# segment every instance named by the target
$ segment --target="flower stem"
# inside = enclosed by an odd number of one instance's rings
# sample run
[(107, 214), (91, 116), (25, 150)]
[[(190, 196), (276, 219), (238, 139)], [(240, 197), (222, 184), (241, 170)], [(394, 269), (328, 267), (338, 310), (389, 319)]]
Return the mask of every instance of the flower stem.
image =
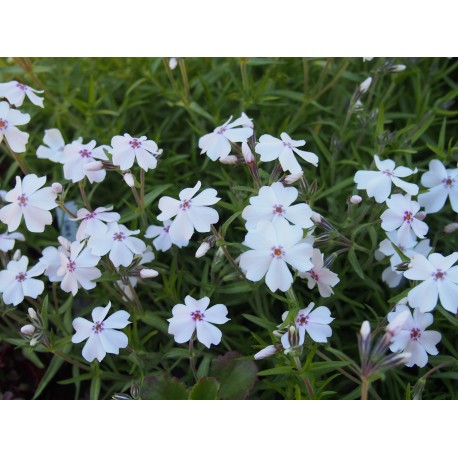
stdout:
[(183, 58), (177, 58), (182, 78), (183, 84), (185, 91), (185, 98), (188, 102), (189, 101), (190, 95), (190, 90), (188, 78), (185, 63)]
[[(225, 256), (231, 265), (245, 278), (244, 274), (228, 251), (226, 247), (227, 246), (221, 245), (221, 249), (222, 249)], [(214, 225), (211, 225), (211, 229), (217, 240), (222, 239), (222, 238), (221, 234), (217, 231)]]
[(361, 389), (361, 400), (368, 400), (368, 393), (369, 385), (369, 381), (366, 376), (362, 376)]
[(140, 214), (143, 226), (145, 227), (148, 225), (145, 211), (144, 206), (136, 189), (135, 186), (131, 188), (135, 200), (141, 212), (141, 214)]
[(190, 340), (189, 343), (189, 358), (191, 370), (192, 372), (196, 382), (198, 381), (197, 371), (196, 370), (194, 357), (193, 346), (194, 339), (194, 335), (193, 335)]
[(58, 204), (61, 209), (69, 215), (74, 218), (77, 218), (77, 215), (75, 214), (65, 206), (64, 202), (59, 202)]
[(87, 210), (92, 211), (86, 194), (84, 188), (84, 184), (81, 180), (80, 182), (78, 182), (79, 189), (83, 200)]

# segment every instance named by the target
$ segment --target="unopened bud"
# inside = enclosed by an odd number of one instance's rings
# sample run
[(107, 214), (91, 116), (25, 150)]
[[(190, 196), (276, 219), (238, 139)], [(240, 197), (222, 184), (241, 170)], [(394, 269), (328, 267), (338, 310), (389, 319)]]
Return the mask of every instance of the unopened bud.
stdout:
[(94, 161), (86, 164), (84, 166), (85, 171), (92, 172), (99, 171), (103, 169), (104, 167), (102, 162), (100, 161)]
[(168, 63), (171, 70), (174, 70), (176, 67), (178, 63), (178, 61), (176, 57), (171, 57), (173, 58), (170, 58)]
[(297, 329), (295, 326), (291, 325), (288, 330), (288, 339), (292, 349), (298, 346), (299, 342), (299, 334)]
[(243, 142), (241, 146), (242, 153), (246, 163), (248, 164), (254, 162), (255, 162), (255, 157), (254, 157), (250, 148), (247, 142)]
[(69, 240), (62, 236), (58, 236), (58, 241), (62, 247), (66, 249), (68, 251), (70, 251), (71, 247), (71, 243)]
[(132, 400), (132, 397), (130, 395), (123, 393), (115, 393), (112, 397), (113, 400)]
[(158, 276), (159, 274), (159, 272), (153, 269), (141, 269), (139, 273), (140, 277), (144, 279), (149, 278), (153, 278)]
[(21, 257), (21, 250), (19, 249), (17, 249), (14, 253), (12, 258), (14, 261), (18, 261)]
[(368, 62), (373, 60), (374, 57), (363, 57), (363, 62), (369, 61)]
[(357, 100), (353, 106), (353, 111), (361, 111), (363, 108), (364, 107), (363, 104), (360, 100)]
[(444, 232), (448, 234), (452, 233), (458, 230), (458, 223), (450, 223), (444, 227)]
[(208, 252), (211, 247), (211, 245), (207, 242), (203, 242), (199, 247), (195, 254), (195, 257), (198, 258), (202, 257)]
[(354, 195), (350, 198), (350, 202), (355, 205), (357, 205), (361, 203), (362, 201), (362, 197), (357, 195)]
[(359, 87), (359, 92), (362, 94), (366, 93), (370, 86), (372, 82), (372, 78), (370, 77), (369, 77), (361, 83)]
[(27, 336), (31, 336), (33, 335), (35, 331), (35, 327), (33, 325), (29, 324), (28, 325), (22, 326), (20, 330), (21, 333)]
[(38, 315), (37, 314), (33, 308), (29, 307), (28, 310), (28, 314), (31, 320), (36, 320), (38, 319)]
[(133, 175), (129, 172), (123, 175), (124, 180), (129, 187), (133, 188), (135, 185), (134, 179)]
[(428, 214), (424, 211), (420, 211), (416, 213), (415, 218), (419, 219), (417, 220), (423, 221), (427, 215)]
[(389, 67), (388, 66), (388, 71), (391, 72), (401, 72), (405, 70), (406, 68), (406, 66), (402, 64), (398, 65), (393, 65)]
[(369, 336), (371, 331), (370, 324), (368, 321), (364, 321), (362, 324), (360, 331), (360, 333), (363, 339), (365, 339)]
[(254, 355), (254, 359), (257, 360), (263, 359), (271, 356), (278, 352), (278, 348), (274, 345), (270, 345), (265, 348), (261, 350)]
[(297, 173), (288, 175), (282, 179), (283, 183), (286, 184), (290, 185), (297, 181), (301, 179), (303, 175), (303, 171)]
[(229, 155), (224, 158), (220, 158), (219, 161), (224, 164), (233, 165), (237, 163), (238, 161), (238, 160), (237, 156), (233, 155)]
[(62, 193), (63, 189), (62, 185), (60, 183), (56, 182), (54, 183), (52, 183), (51, 187), (53, 192), (57, 194), (58, 194)]
[(320, 214), (316, 212), (312, 211), (311, 219), (317, 224), (320, 224), (322, 222), (322, 218)]

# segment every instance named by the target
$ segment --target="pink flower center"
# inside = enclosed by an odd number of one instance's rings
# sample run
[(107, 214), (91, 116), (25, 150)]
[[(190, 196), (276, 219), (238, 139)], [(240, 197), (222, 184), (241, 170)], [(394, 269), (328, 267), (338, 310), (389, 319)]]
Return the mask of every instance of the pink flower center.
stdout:
[(413, 328), (411, 331), (410, 336), (412, 340), (416, 341), (421, 337), (421, 333), (419, 328)]
[(164, 230), (165, 233), (168, 233), (170, 228), (170, 226), (164, 226), (163, 230)]
[(302, 313), (297, 317), (296, 322), (299, 326), (304, 326), (308, 323), (309, 317), (308, 315), (305, 315)]
[(15, 277), (18, 282), (22, 282), (27, 278), (27, 274), (23, 272), (21, 272), (17, 274), (16, 277)]
[(0, 129), (2, 130), (6, 129), (8, 124), (7, 120), (0, 118)]
[(104, 326), (103, 322), (97, 322), (93, 325), (92, 329), (94, 332), (94, 333), (98, 334), (102, 332), (104, 327)]
[(68, 263), (67, 264), (67, 270), (70, 272), (74, 272), (76, 269), (76, 262), (70, 259)]
[(283, 215), (285, 212), (283, 205), (279, 204), (273, 206), (273, 213), (274, 215), (283, 216)]
[(94, 219), (97, 214), (94, 210), (93, 212), (88, 213), (85, 217), (86, 220), (89, 220)]
[(25, 194), (22, 194), (17, 197), (17, 201), (19, 206), (23, 207), (27, 206), (28, 198)]
[(277, 246), (279, 247), (273, 247), (271, 248), (272, 252), (271, 256), (274, 258), (280, 259), (283, 258), (283, 257), (285, 253), (282, 246)]
[(445, 187), (450, 187), (450, 188), (454, 185), (455, 181), (454, 179), (449, 176), (448, 177), (442, 180), (442, 184), (443, 183)]
[(309, 272), (313, 280), (314, 280), (318, 282), (319, 280), (319, 276), (313, 269)]
[(141, 147), (142, 143), (137, 139), (133, 139), (128, 143), (131, 145), (132, 149), (137, 149)]
[(200, 310), (195, 310), (197, 311), (191, 312), (191, 316), (194, 321), (202, 321), (205, 316)]
[(292, 149), (292, 145), (288, 142), (283, 141), (283, 146), (287, 147), (291, 149)]
[(79, 151), (79, 155), (83, 158), (88, 158), (92, 157), (92, 152), (86, 149), (84, 149)]
[(404, 214), (404, 221), (408, 222), (409, 224), (411, 223), (413, 218), (412, 214), (413, 213), (409, 211), (405, 211)]
[(186, 199), (181, 202), (180, 207), (181, 210), (185, 211), (191, 207), (191, 204), (192, 200), (186, 200)]
[(221, 127), (219, 130), (218, 128), (217, 134), (222, 134), (228, 129), (226, 128), (228, 127), (225, 126)]
[(391, 176), (393, 175), (393, 171), (388, 169), (387, 169), (382, 172), (384, 175)]
[(442, 271), (441, 269), (437, 269), (432, 275), (435, 281), (443, 281), (446, 276), (446, 272)]
[(124, 233), (122, 232), (117, 232), (113, 234), (113, 240), (118, 241), (123, 241), (126, 237)]
[(21, 83), (17, 83), (17, 87), (24, 91), (28, 90), (27, 89), (27, 86), (26, 85)]

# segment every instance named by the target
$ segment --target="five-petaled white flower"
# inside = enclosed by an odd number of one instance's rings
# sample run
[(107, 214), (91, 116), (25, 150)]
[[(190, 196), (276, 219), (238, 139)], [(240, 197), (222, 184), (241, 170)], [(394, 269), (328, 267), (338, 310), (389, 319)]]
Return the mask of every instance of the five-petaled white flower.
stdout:
[(414, 195), (418, 194), (419, 188), (416, 184), (409, 183), (400, 179), (417, 173), (417, 169), (413, 170), (403, 166), (396, 167), (394, 160), (388, 159), (381, 161), (377, 155), (374, 155), (374, 160), (378, 171), (357, 171), (353, 179), (357, 185), (357, 189), (366, 189), (368, 196), (375, 198), (376, 202), (380, 203), (385, 202), (391, 193), (392, 183), (410, 195)]
[(455, 314), (458, 312), (458, 266), (451, 267), (458, 261), (458, 252), (455, 252), (450, 255), (445, 257), (438, 253), (433, 253), (427, 258), (419, 253), (411, 258), (411, 268), (403, 273), (405, 277), (412, 280), (419, 280), (423, 281), (408, 292), (408, 297), (409, 304), (414, 308), (419, 308), (421, 312), (427, 312), (433, 310), (437, 304), (438, 298), (445, 309)]
[(147, 229), (145, 233), (144, 237), (154, 239), (153, 244), (156, 250), (165, 252), (170, 249), (173, 243), (179, 247), (183, 247), (189, 244), (189, 240), (184, 240), (179, 243), (177, 241), (173, 242), (170, 236), (169, 232), (172, 222), (171, 220), (167, 220), (163, 222), (163, 226), (150, 225)]
[(14, 248), (15, 242), (16, 240), (21, 241), (25, 241), (25, 237), (22, 233), (16, 232), (10, 233), (6, 232), (2, 234), (0, 234), (0, 251), (6, 252), (11, 250)]
[(252, 127), (241, 127), (250, 123), (249, 119), (246, 115), (237, 119), (231, 123), (232, 116), (221, 126), (216, 127), (213, 132), (205, 135), (199, 139), (198, 147), (202, 150), (201, 154), (206, 154), (213, 161), (226, 158), (230, 153), (232, 148), (231, 143), (246, 141), (253, 133)]
[(259, 221), (272, 221), (279, 218), (284, 218), (293, 224), (297, 225), (302, 228), (309, 228), (314, 225), (311, 219), (312, 211), (308, 204), (302, 203), (291, 205), (298, 198), (298, 192), (296, 188), (292, 187), (285, 187), (281, 182), (277, 182), (269, 186), (263, 186), (259, 191), (259, 195), (250, 198), (250, 204), (242, 211), (242, 216), (246, 221), (246, 228), (249, 230), (255, 230)]
[(219, 324), (223, 324), (230, 320), (227, 316), (228, 311), (225, 305), (221, 304), (217, 304), (209, 308), (210, 300), (207, 296), (197, 300), (188, 295), (184, 299), (185, 304), (176, 304), (172, 310), (173, 317), (167, 320), (169, 324), (168, 332), (173, 335), (176, 342), (181, 343), (187, 342), (192, 338), (195, 331), (197, 335), (197, 339), (209, 349), (211, 344), (217, 345), (221, 342), (222, 333), (218, 328), (210, 323)]
[(25, 296), (36, 299), (44, 290), (44, 284), (42, 280), (37, 280), (33, 278), (42, 274), (44, 269), (42, 265), (38, 264), (28, 271), (27, 268), (29, 260), (26, 256), (22, 256), (18, 261), (13, 260), (8, 263), (6, 270), (0, 271), (0, 292), (2, 295), (4, 304), (10, 304), (16, 306), (23, 301)]
[(36, 93), (43, 93), (43, 90), (37, 90), (16, 81), (13, 81), (5, 83), (0, 83), (0, 97), (4, 97), (8, 100), (10, 104), (14, 105), (17, 107), (21, 107), (26, 95), (32, 103), (43, 108), (44, 106), (43, 101), (43, 97), (36, 96)]
[(397, 234), (398, 243), (402, 245), (406, 244), (411, 238), (413, 236), (412, 232), (420, 238), (424, 238), (429, 229), (427, 224), (422, 221), (415, 216), (419, 212), (420, 208), (419, 202), (411, 201), (411, 196), (409, 195), (394, 194), (391, 198), (386, 200), (386, 203), (388, 207), (381, 216), (382, 222), (381, 227), (386, 231), (393, 231), (398, 229)]
[(180, 246), (184, 246), (184, 242), (189, 241), (195, 230), (198, 232), (208, 232), (212, 229), (210, 226), (218, 221), (219, 216), (216, 210), (207, 207), (218, 202), (220, 198), (216, 197), (217, 193), (216, 189), (210, 188), (206, 189), (196, 196), (195, 195), (201, 187), (201, 183), (199, 180), (194, 188), (186, 188), (179, 193), (179, 200), (166, 196), (161, 197), (158, 206), (162, 213), (156, 218), (160, 221), (165, 221), (175, 217), (169, 228), (169, 232), (172, 242)]
[(12, 202), (0, 209), (0, 220), (4, 223), (8, 225), (8, 231), (13, 231), (17, 229), (21, 221), (23, 215), (27, 229), (31, 232), (43, 232), (46, 225), (52, 224), (52, 216), (49, 210), (53, 209), (59, 205), (55, 202), (56, 196), (51, 187), (42, 188), (46, 181), (46, 177), (38, 177), (34, 174), (28, 174), (21, 180), (17, 175), (15, 188), (8, 192), (5, 197), (5, 202)]
[(86, 170), (85, 166), (90, 163), (94, 162), (98, 159), (103, 160), (109, 160), (104, 151), (105, 146), (95, 147), (96, 141), (92, 140), (88, 144), (84, 144), (78, 141), (75, 141), (70, 144), (65, 145), (63, 154), (64, 156), (64, 177), (70, 180), (74, 183), (81, 181), (86, 176), (91, 183), (96, 182), (98, 183), (104, 180), (106, 173), (105, 169), (93, 171)]
[(134, 255), (141, 255), (146, 249), (146, 245), (141, 239), (131, 236), (139, 234), (140, 230), (131, 231), (125, 226), (112, 221), (108, 226), (108, 230), (104, 233), (93, 235), (89, 240), (88, 245), (94, 255), (103, 256), (109, 252), (109, 257), (115, 267), (123, 266), (126, 267), (132, 263)]
[(2, 142), (4, 135), (12, 151), (16, 153), (21, 153), (25, 151), (25, 147), (28, 141), (29, 134), (21, 131), (15, 126), (27, 124), (30, 120), (30, 115), (22, 113), (18, 110), (10, 108), (10, 105), (6, 102), (0, 102), (0, 142)]
[(308, 279), (308, 285), (309, 289), (313, 289), (315, 285), (318, 285), (319, 294), (323, 297), (330, 297), (333, 293), (332, 287), (333, 287), (340, 281), (337, 274), (324, 266), (323, 255), (319, 249), (313, 249), (313, 253), (312, 258), (313, 268), (306, 272), (299, 272), (299, 277)]
[(81, 221), (76, 236), (76, 240), (81, 241), (87, 237), (100, 235), (106, 233), (109, 227), (104, 222), (117, 222), (121, 218), (119, 213), (110, 211), (113, 207), (109, 207), (99, 207), (92, 211), (90, 211), (85, 208), (79, 209), (77, 212), (77, 218), (68, 218), (73, 221)]
[(297, 148), (306, 144), (305, 140), (293, 140), (284, 131), (279, 139), (267, 134), (262, 135), (259, 139), (259, 143), (255, 146), (255, 151), (261, 155), (261, 161), (268, 162), (278, 159), (282, 168), (285, 172), (290, 171), (293, 175), (302, 171), (301, 167), (294, 154), (294, 153), (298, 154), (301, 158), (315, 166), (318, 166), (318, 156), (314, 153), (301, 150)]
[(134, 138), (125, 132), (124, 136), (113, 136), (111, 143), (112, 148), (111, 151), (113, 164), (119, 166), (121, 170), (126, 170), (131, 168), (136, 158), (136, 160), (140, 167), (146, 171), (156, 168), (157, 162), (156, 156), (161, 154), (156, 143), (152, 140), (148, 140), (146, 136), (142, 136), (138, 138)]
[(458, 213), (458, 169), (447, 169), (439, 160), (435, 159), (429, 163), (429, 171), (422, 175), (421, 182), (423, 186), (430, 188), (428, 192), (419, 195), (418, 198), (420, 205), (425, 208), (427, 213), (436, 213), (443, 207), (448, 196), (453, 210)]
[(426, 331), (425, 329), (433, 323), (433, 316), (429, 313), (423, 313), (418, 309), (414, 309), (412, 318), (411, 310), (405, 305), (397, 305), (394, 311), (388, 314), (388, 320), (390, 323), (398, 316), (402, 313), (408, 312), (408, 316), (401, 328), (393, 338), (390, 346), (390, 350), (397, 353), (410, 353), (410, 357), (406, 364), (407, 367), (417, 366), (424, 367), (428, 361), (428, 354), (437, 356), (438, 352), (436, 346), (441, 339), (441, 334), (436, 331)]
[[(319, 343), (323, 343), (327, 342), (327, 338), (332, 335), (332, 330), (329, 324), (335, 319), (331, 317), (330, 311), (327, 307), (321, 306), (312, 311), (315, 305), (312, 301), (306, 308), (300, 310), (295, 318), (294, 323), (299, 333), (299, 340), (298, 345), (304, 344), (306, 332), (312, 340)], [(281, 338), (282, 345), (286, 349), (291, 347), (287, 332)], [(282, 315), (282, 322), (287, 318), (288, 312), (284, 312)]]
[(307, 271), (314, 267), (311, 261), (313, 249), (311, 245), (303, 241), (303, 230), (297, 226), (292, 226), (283, 218), (271, 222), (263, 221), (259, 222), (255, 231), (249, 231), (243, 243), (251, 249), (240, 256), (240, 268), (246, 272), (246, 278), (252, 281), (258, 281), (265, 276), (266, 284), (273, 293), (278, 289), (284, 292), (289, 289), (293, 281), (292, 274), (288, 268), (287, 263), (299, 271)]
[(121, 348), (126, 348), (128, 344), (128, 338), (126, 334), (117, 330), (125, 328), (130, 323), (128, 319), (130, 315), (125, 311), (120, 310), (114, 313), (108, 318), (106, 317), (111, 306), (111, 302), (105, 307), (97, 307), (93, 309), (92, 314), (93, 322), (80, 317), (73, 320), (72, 325), (76, 332), (72, 337), (72, 343), (79, 343), (88, 339), (82, 351), (82, 355), (89, 363), (96, 359), (101, 362), (107, 353), (118, 355)]
[(48, 159), (56, 163), (64, 164), (64, 154), (65, 142), (59, 129), (54, 128), (45, 130), (43, 141), (47, 146), (40, 145), (36, 152), (37, 157), (41, 159)]
[(100, 260), (100, 256), (93, 255), (90, 249), (86, 247), (81, 243), (76, 241), (71, 244), (70, 253), (61, 251), (59, 253), (61, 261), (60, 267), (57, 271), (57, 275), (63, 277), (60, 285), (62, 290), (66, 292), (71, 292), (74, 297), (78, 291), (80, 285), (85, 290), (95, 289), (96, 283), (92, 281), (102, 276), (99, 269), (95, 267)]

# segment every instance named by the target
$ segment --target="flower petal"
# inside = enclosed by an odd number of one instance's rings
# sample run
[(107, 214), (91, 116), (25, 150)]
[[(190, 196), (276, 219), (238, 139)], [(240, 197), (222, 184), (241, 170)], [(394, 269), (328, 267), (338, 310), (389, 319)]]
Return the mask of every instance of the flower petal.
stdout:
[(197, 335), (197, 339), (209, 349), (211, 344), (217, 345), (221, 342), (222, 332), (215, 326), (205, 321), (197, 321), (196, 323)]
[(71, 341), (74, 343), (79, 343), (88, 338), (91, 334), (93, 330), (94, 323), (93, 323), (88, 320), (80, 317), (73, 320), (72, 325), (76, 332), (72, 337)]
[(216, 304), (205, 311), (205, 316), (204, 320), (211, 323), (220, 324), (224, 324), (231, 319), (227, 318), (228, 310), (226, 306), (222, 304)]
[(265, 280), (267, 285), (272, 292), (274, 292), (278, 289), (284, 292), (288, 290), (291, 286), (293, 281), (292, 275), (287, 266), (285, 261), (277, 258), (273, 259), (267, 272)]
[(408, 292), (408, 302), (412, 308), (419, 308), (423, 312), (428, 312), (432, 310), (436, 307), (438, 298), (438, 289), (435, 282), (433, 278), (430, 278), (425, 281), (421, 283)]
[(108, 353), (115, 354), (119, 354), (119, 348), (126, 348), (128, 344), (128, 338), (126, 334), (120, 331), (112, 329), (103, 329), (103, 331), (98, 334), (101, 343), (104, 349)]
[(82, 355), (88, 362), (92, 362), (96, 358), (100, 363), (106, 355), (106, 352), (101, 342), (98, 334), (92, 333), (91, 334), (82, 351)]
[(130, 316), (131, 315), (127, 312), (122, 310), (119, 310), (111, 315), (111, 316), (104, 320), (104, 327), (107, 328), (122, 329), (131, 323), (128, 320)]

